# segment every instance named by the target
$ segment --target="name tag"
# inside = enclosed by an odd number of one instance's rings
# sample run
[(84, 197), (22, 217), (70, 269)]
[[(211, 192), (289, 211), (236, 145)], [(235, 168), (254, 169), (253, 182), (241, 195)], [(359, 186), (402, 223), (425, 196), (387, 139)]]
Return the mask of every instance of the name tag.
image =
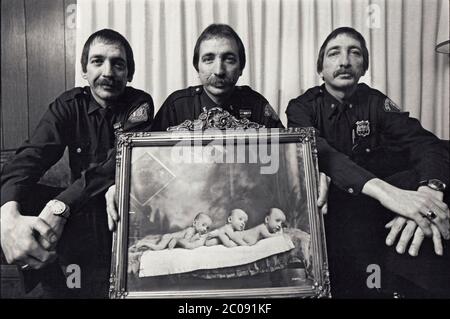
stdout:
[(251, 109), (241, 109), (239, 110), (240, 114), (240, 118), (245, 118), (249, 119), (251, 117), (252, 113)]

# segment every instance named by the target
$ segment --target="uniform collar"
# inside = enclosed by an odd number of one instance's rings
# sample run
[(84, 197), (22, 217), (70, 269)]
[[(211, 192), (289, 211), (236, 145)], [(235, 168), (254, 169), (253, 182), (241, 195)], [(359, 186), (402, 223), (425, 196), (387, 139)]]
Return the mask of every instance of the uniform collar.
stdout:
[(235, 89), (231, 96), (221, 105), (216, 104), (208, 95), (203, 87), (200, 96), (201, 106), (202, 108), (206, 108), (208, 110), (214, 107), (220, 107), (225, 110), (229, 108), (230, 105), (232, 105), (234, 100), (236, 96), (236, 92), (238, 91), (238, 87), (235, 87)]
[[(85, 94), (89, 97), (88, 102), (88, 114), (90, 115), (98, 110), (102, 109), (104, 108), (100, 105), (98, 103), (93, 96), (91, 90), (89, 86), (85, 86), (87, 87), (84, 87), (84, 94)], [(108, 107), (110, 109), (115, 110), (119, 110), (125, 107), (126, 106), (127, 94), (127, 90), (125, 90), (124, 94), (120, 97), (118, 101), (112, 106)]]
[(205, 107), (208, 110), (212, 108), (217, 106), (217, 105), (208, 95), (204, 89), (202, 89), (202, 91), (200, 95), (200, 98), (202, 110), (202, 112)]
[(320, 90), (324, 95), (325, 109), (327, 117), (330, 118), (338, 113), (346, 111), (351, 104), (352, 107), (360, 105), (361, 100), (360, 84), (358, 84), (357, 88), (351, 97), (344, 99), (342, 103), (338, 100), (326, 90), (324, 83), (320, 88)]

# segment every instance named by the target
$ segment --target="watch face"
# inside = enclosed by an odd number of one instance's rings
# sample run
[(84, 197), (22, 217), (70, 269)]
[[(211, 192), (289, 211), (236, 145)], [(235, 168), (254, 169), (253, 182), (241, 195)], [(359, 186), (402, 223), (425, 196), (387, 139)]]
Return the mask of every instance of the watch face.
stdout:
[(58, 215), (62, 214), (65, 210), (66, 209), (66, 205), (62, 202), (58, 201), (53, 201), (51, 206), (53, 213)]

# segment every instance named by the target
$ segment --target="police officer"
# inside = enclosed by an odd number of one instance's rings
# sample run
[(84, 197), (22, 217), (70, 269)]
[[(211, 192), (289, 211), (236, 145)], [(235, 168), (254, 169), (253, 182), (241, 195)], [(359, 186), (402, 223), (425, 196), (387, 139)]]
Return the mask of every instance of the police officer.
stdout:
[[(384, 244), (384, 224), (394, 217), (387, 227), (393, 227), (386, 243), (391, 246), (399, 232), (404, 229), (396, 251), (403, 254), (409, 241), (413, 237), (409, 252), (411, 256), (416, 256), (425, 235), (432, 236), (436, 254), (441, 255), (446, 248), (441, 238), (449, 239), (449, 208), (442, 200), (449, 181), (449, 157), (448, 146), (422, 127), (418, 121), (399, 111), (398, 107), (384, 94), (363, 84), (358, 84), (359, 79), (368, 69), (369, 57), (364, 38), (355, 29), (344, 27), (335, 30), (326, 38), (319, 52), (317, 70), (325, 83), (321, 86), (312, 88), (289, 103), (287, 110), (288, 126), (314, 126), (318, 131), (319, 167), (333, 180), (329, 195), (329, 213), (326, 219), (327, 242), (329, 253), (332, 293), (338, 297), (376, 297), (366, 279), (370, 275), (366, 272), (370, 264), (380, 265), (383, 276), (389, 271), (409, 280), (407, 293), (421, 291), (414, 296), (436, 296), (450, 293), (442, 283), (433, 282), (434, 273), (439, 274), (441, 279), (450, 277), (442, 257), (433, 255), (433, 244), (425, 242), (423, 263), (417, 260), (413, 271), (406, 275), (404, 261), (411, 257), (387, 253)], [(422, 272), (417, 266), (431, 263), (435, 266), (428, 272)]]
[[(45, 297), (106, 297), (108, 290), (111, 238), (107, 225), (105, 201), (101, 195), (114, 181), (115, 160), (106, 161), (115, 144), (114, 127), (120, 127), (125, 131), (149, 130), (154, 110), (151, 96), (144, 92), (125, 85), (132, 80), (135, 69), (133, 53), (128, 41), (121, 35), (113, 30), (103, 29), (92, 34), (85, 43), (81, 59), (83, 78), (88, 81), (89, 87), (77, 87), (62, 94), (50, 105), (30, 139), (19, 148), (11, 161), (4, 166), (1, 178), (1, 245), (7, 261), (19, 265), (24, 271), (26, 290), (30, 290), (37, 282), (41, 281)], [(61, 157), (68, 146), (72, 184), (64, 190), (38, 185), (39, 178)], [(68, 289), (61, 267), (74, 263), (80, 267), (81, 285), (78, 289)]]
[(236, 83), (241, 75), (246, 63), (245, 48), (240, 38), (229, 25), (221, 24), (212, 24), (205, 29), (197, 40), (194, 50), (193, 63), (194, 67), (198, 73), (202, 85), (192, 87), (174, 92), (166, 100), (156, 115), (152, 131), (165, 131), (168, 127), (178, 125), (187, 120), (195, 120), (203, 112), (217, 106), (227, 111), (238, 119), (246, 118), (251, 121), (264, 125), (269, 128), (282, 128), (283, 126), (278, 116), (264, 97), (247, 86), (236, 86)]

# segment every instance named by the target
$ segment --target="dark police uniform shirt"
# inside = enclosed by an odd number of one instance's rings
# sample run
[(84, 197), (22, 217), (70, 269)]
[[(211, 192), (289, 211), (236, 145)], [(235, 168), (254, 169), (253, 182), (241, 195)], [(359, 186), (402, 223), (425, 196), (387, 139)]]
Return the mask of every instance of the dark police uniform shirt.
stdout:
[(66, 203), (74, 213), (90, 198), (102, 192), (114, 183), (114, 161), (109, 161), (111, 165), (103, 167), (99, 164), (107, 159), (108, 152), (114, 148), (115, 140), (113, 125), (120, 122), (124, 131), (140, 131), (149, 130), (154, 112), (153, 102), (151, 96), (143, 91), (128, 87), (115, 105), (106, 109), (101, 107), (95, 100), (92, 95), (89, 87), (78, 87), (64, 93), (51, 103), (48, 109), (37, 126), (30, 140), (26, 141), (17, 151), (12, 160), (4, 166), (1, 178), (1, 204), (11, 201), (22, 202), (32, 191), (33, 187), (47, 170), (60, 159), (67, 145), (69, 152), (69, 161), (73, 183), (61, 193), (56, 198)]
[(157, 113), (152, 127), (152, 131), (166, 131), (168, 127), (178, 125), (182, 123), (186, 120), (196, 120), (202, 112), (218, 106), (227, 111), (238, 119), (246, 118), (251, 121), (264, 125), (268, 128), (284, 128), (278, 116), (264, 97), (247, 86), (236, 86), (232, 95), (224, 105), (216, 105), (209, 97), (202, 86), (195, 86), (176, 91), (169, 96), (163, 104), (161, 108)]
[(382, 179), (402, 171), (413, 170), (417, 173), (420, 181), (435, 178), (439, 179), (448, 185), (449, 179), (449, 153), (443, 142), (422, 127), (417, 119), (410, 118), (408, 112), (400, 112), (396, 105), (382, 93), (363, 84), (358, 84), (357, 89), (351, 98), (341, 103), (327, 92), (324, 85), (312, 88), (297, 98), (290, 101), (286, 111), (288, 119), (288, 127), (314, 126), (318, 131), (317, 145), (319, 156), (319, 166), (332, 180), (339, 188), (351, 194), (358, 195), (367, 181), (375, 177)]

